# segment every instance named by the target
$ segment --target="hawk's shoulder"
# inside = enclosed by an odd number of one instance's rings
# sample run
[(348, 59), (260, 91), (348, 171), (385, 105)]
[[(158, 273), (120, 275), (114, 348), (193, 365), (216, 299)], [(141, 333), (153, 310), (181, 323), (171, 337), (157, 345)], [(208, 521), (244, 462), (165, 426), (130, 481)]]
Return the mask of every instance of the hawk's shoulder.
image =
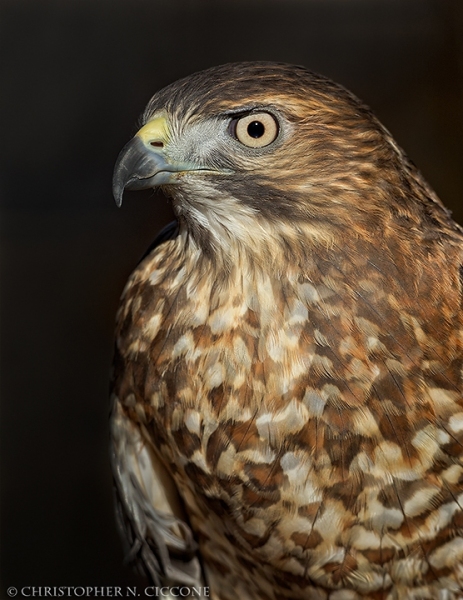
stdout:
[(167, 241), (175, 239), (179, 234), (179, 226), (177, 221), (173, 220), (160, 230), (153, 241), (143, 255), (140, 262), (144, 260), (150, 253), (162, 244)]

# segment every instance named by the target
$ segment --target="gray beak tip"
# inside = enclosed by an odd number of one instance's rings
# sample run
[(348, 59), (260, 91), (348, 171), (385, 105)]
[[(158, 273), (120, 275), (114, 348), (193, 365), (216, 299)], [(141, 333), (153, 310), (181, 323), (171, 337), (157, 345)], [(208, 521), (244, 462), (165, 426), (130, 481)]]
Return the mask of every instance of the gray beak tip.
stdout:
[(119, 176), (119, 172), (115, 172), (113, 177), (112, 188), (113, 196), (117, 206), (120, 208), (122, 206), (123, 196), (125, 186), (124, 183)]
[(142, 189), (146, 189), (154, 186), (156, 174), (170, 166), (160, 152), (147, 148), (138, 137), (134, 137), (124, 146), (117, 159), (114, 171), (112, 185), (114, 198), (118, 207), (122, 206), (123, 194), (125, 189), (130, 189), (135, 190)]

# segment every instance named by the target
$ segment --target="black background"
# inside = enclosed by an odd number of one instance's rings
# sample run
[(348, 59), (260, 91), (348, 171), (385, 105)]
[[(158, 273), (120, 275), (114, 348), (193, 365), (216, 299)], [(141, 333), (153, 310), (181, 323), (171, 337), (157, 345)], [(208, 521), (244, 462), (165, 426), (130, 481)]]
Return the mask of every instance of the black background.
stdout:
[(150, 192), (128, 193), (121, 211), (117, 209), (111, 195), (112, 168), (119, 150), (137, 129), (137, 118), (151, 95), (161, 87), (196, 70), (229, 61), (264, 59), (300, 64), (338, 80), (368, 103), (412, 158), (459, 221), (463, 223), (463, 5), (462, 0), (209, 0), (8, 0), (1, 7), (1, 247), (1, 374), (2, 578), (0, 598), (4, 598), (7, 585), (122, 585), (137, 581), (131, 571), (122, 567), (122, 553), (113, 518), (111, 479), (108, 457), (107, 394), (115, 310), (126, 278), (158, 230), (172, 214), (166, 200)]

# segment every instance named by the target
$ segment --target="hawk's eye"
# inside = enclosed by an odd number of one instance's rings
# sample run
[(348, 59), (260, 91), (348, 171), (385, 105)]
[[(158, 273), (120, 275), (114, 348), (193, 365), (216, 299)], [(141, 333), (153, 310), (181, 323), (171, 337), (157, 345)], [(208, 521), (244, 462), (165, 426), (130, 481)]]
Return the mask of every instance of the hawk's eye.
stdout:
[(272, 143), (276, 138), (278, 134), (278, 124), (275, 118), (270, 113), (253, 113), (237, 119), (234, 119), (231, 123), (231, 132), (237, 140), (247, 147), (256, 148), (262, 148)]

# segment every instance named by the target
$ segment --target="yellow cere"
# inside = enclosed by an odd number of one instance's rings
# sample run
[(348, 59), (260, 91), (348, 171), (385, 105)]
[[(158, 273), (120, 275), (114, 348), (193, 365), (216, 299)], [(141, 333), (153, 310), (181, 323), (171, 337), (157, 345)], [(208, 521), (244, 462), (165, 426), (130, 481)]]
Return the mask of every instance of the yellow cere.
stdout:
[(136, 135), (146, 144), (158, 141), (161, 142), (166, 142), (168, 138), (168, 128), (167, 121), (166, 117), (160, 116), (150, 121), (146, 124), (138, 131)]

